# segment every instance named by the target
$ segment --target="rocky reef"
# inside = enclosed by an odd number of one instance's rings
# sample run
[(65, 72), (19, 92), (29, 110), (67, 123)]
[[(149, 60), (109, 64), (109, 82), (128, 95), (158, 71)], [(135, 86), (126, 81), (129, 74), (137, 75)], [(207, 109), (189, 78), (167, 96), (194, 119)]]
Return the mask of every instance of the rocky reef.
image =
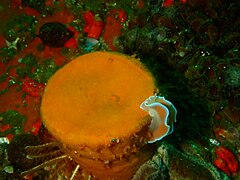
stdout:
[(182, 152), (177, 150), (174, 146), (164, 143), (158, 147), (157, 153), (149, 160), (140, 167), (134, 176), (132, 180), (155, 180), (160, 179), (158, 180), (171, 179), (197, 179), (202, 180), (204, 179), (225, 180), (229, 179), (227, 175), (218, 171), (216, 167), (215, 167), (209, 162), (200, 157), (196, 157), (188, 152)]

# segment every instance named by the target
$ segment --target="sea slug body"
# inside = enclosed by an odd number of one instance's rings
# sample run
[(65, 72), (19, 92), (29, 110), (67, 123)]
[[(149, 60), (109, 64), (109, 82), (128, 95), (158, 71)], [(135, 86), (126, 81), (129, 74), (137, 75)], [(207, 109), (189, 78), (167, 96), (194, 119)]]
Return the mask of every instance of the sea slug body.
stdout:
[(155, 95), (151, 96), (144, 101), (140, 106), (140, 108), (148, 112), (149, 114), (152, 118), (151, 124), (149, 126), (149, 132), (150, 132), (152, 136), (149, 142), (147, 143), (153, 143), (160, 140), (167, 135), (173, 132), (173, 123), (176, 122), (176, 117), (177, 111), (173, 104), (169, 101), (167, 101), (164, 97)]

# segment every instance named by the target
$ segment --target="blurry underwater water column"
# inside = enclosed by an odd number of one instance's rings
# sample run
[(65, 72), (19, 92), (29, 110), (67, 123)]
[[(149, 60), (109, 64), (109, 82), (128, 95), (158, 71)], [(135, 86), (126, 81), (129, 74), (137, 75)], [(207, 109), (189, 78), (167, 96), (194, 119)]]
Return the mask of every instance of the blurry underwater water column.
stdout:
[(65, 159), (66, 167), (64, 172), (60, 170), (60, 174), (68, 179), (80, 178), (113, 179), (131, 179), (139, 167), (147, 160), (151, 157), (156, 149), (156, 145), (152, 143), (172, 132), (173, 128), (173, 124), (176, 120), (176, 109), (170, 102), (159, 96), (154, 95), (157, 90), (153, 76), (136, 58), (117, 53), (107, 52), (94, 52), (79, 57), (69, 63), (55, 73), (50, 79), (45, 89), (42, 101), (41, 112), (44, 125), (48, 130), (57, 140), (60, 148), (64, 153), (59, 156), (61, 163)]

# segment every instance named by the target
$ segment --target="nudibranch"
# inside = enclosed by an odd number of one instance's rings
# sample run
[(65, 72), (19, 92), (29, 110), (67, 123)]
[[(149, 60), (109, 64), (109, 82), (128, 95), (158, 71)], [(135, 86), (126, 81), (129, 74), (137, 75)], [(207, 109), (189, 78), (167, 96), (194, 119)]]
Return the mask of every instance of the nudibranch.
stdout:
[[(44, 91), (41, 107), (41, 115), (45, 126), (61, 145), (64, 152), (68, 155), (89, 175), (98, 179), (130, 179), (138, 168), (152, 155), (153, 151), (152, 149), (153, 145), (146, 143), (151, 140), (150, 133), (155, 134), (155, 126), (151, 124), (151, 119), (157, 117), (142, 110), (139, 106), (146, 98), (153, 94), (157, 89), (153, 75), (141, 64), (139, 60), (133, 57), (118, 53), (110, 52), (93, 52), (78, 57), (70, 62), (60, 69), (50, 78)], [(168, 101), (161, 103), (168, 106)], [(161, 97), (156, 100), (161, 102)], [(150, 103), (145, 103), (146, 108)]]
[(155, 96), (151, 96), (144, 101), (140, 106), (140, 108), (148, 112), (149, 114), (152, 118), (151, 124), (149, 126), (149, 130), (151, 134), (152, 135), (150, 140), (149, 143), (153, 143), (160, 140), (167, 135), (173, 132), (173, 123), (176, 122), (176, 117), (177, 111), (173, 104), (171, 102), (160, 96), (154, 95)]

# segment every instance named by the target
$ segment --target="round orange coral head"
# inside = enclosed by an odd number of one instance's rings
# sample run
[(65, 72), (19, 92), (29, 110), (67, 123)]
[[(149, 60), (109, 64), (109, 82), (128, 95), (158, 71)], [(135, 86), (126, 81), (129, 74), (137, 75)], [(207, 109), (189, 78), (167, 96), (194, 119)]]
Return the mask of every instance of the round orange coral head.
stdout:
[(79, 57), (69, 63), (55, 73), (50, 79), (45, 90), (42, 102), (41, 110), (43, 122), (52, 135), (62, 143), (66, 153), (70, 155), (78, 164), (90, 174), (100, 179), (130, 179), (141, 164), (150, 156), (151, 152), (147, 150), (146, 143), (149, 139), (148, 127), (152, 118), (144, 111), (140, 107), (141, 103), (149, 96), (153, 94), (156, 88), (152, 75), (140, 64), (139, 60), (132, 57), (117, 53), (107, 52), (94, 52)]

